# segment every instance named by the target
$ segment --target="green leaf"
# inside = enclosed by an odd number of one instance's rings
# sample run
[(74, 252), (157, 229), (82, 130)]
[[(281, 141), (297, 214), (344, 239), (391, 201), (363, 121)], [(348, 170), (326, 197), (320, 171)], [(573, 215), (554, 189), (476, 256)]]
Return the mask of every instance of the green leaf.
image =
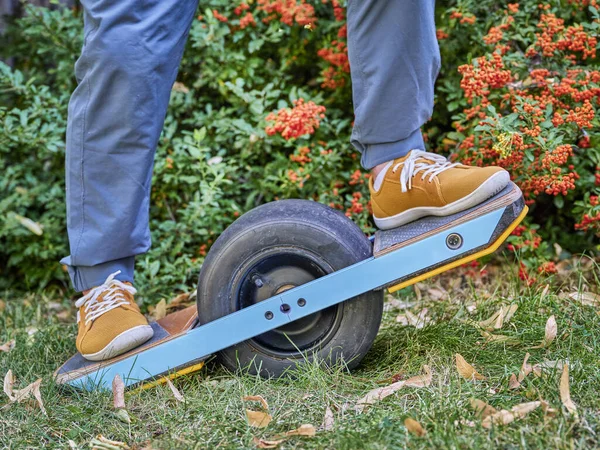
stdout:
[(558, 196), (554, 196), (553, 201), (554, 205), (559, 209), (562, 209), (564, 205), (564, 197), (561, 195), (556, 195)]

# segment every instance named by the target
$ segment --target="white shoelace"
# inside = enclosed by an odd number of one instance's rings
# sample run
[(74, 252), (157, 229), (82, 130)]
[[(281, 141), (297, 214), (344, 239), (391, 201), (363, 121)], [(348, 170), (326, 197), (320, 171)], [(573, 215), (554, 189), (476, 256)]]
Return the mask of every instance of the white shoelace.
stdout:
[[(75, 306), (79, 308), (85, 305), (84, 311), (86, 318), (85, 323), (86, 325), (105, 313), (122, 305), (126, 305), (129, 303), (122, 290), (133, 295), (137, 292), (135, 288), (118, 280), (113, 278), (122, 272), (120, 270), (108, 276), (103, 284), (93, 289), (88, 293), (76, 301)], [(105, 294), (101, 302), (98, 302), (98, 297), (105, 292)], [(77, 322), (80, 322), (80, 316), (78, 311), (77, 318)]]
[[(392, 172), (395, 173), (400, 166), (403, 165), (400, 178), (401, 189), (403, 193), (412, 188), (412, 178), (422, 171), (423, 171), (421, 179), (424, 180), (427, 175), (430, 175), (428, 182), (431, 182), (434, 177), (447, 170), (460, 164), (458, 163), (451, 163), (443, 156), (420, 150), (412, 150), (410, 154), (405, 160), (394, 165)], [(424, 159), (428, 162), (416, 161), (419, 159)]]

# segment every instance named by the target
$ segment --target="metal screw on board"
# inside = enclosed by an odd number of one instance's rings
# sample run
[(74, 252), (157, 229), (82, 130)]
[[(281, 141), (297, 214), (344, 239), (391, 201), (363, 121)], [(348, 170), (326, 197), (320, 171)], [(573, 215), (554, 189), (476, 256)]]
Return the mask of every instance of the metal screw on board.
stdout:
[(272, 312), (271, 311), (267, 311), (265, 314), (265, 318), (268, 320), (271, 320), (273, 317), (274, 316)]
[(303, 298), (299, 298), (297, 302), (298, 306), (303, 307), (306, 305), (306, 300)]
[(461, 235), (457, 233), (452, 233), (447, 236), (446, 240), (446, 244), (448, 248), (452, 250), (456, 250), (460, 248), (461, 247), (463, 243), (463, 239)]

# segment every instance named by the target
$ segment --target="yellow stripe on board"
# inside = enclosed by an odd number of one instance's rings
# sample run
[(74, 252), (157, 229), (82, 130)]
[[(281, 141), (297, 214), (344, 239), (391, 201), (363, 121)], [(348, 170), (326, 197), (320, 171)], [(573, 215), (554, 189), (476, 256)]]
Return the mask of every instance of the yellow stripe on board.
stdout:
[(472, 261), (495, 252), (524, 218), (528, 211), (528, 207), (526, 205), (521, 213), (490, 247), (488, 247), (480, 251), (457, 260), (431, 271), (388, 288), (388, 292), (392, 293), (411, 285), (429, 278), (461, 265)]
[(150, 389), (159, 385), (165, 384), (167, 379), (173, 380), (179, 377), (193, 373), (198, 371), (204, 367), (204, 361), (200, 362), (200, 363), (190, 366), (168, 375), (149, 382), (143, 384), (137, 388), (133, 390), (133, 392)]

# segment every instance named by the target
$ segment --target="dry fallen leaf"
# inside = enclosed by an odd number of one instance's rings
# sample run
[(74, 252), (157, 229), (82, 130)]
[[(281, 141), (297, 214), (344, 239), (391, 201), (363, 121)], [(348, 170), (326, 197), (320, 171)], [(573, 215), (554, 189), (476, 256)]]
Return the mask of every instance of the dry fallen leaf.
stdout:
[(425, 308), (416, 315), (408, 310), (405, 311), (405, 313), (401, 314), (396, 317), (396, 322), (401, 324), (405, 326), (413, 326), (418, 329), (423, 329), (432, 319), (427, 315), (429, 309)]
[(153, 318), (157, 321), (165, 317), (167, 312), (166, 301), (163, 297), (155, 307), (152, 312), (152, 314)]
[(267, 413), (259, 411), (255, 411), (246, 409), (246, 415), (248, 423), (251, 427), (262, 428), (267, 427), (273, 418)]
[(501, 329), (504, 324), (509, 322), (518, 308), (518, 304), (513, 304), (509, 306), (501, 306), (499, 310), (495, 312), (492, 316), (485, 320), (478, 323), (478, 325), (487, 331), (491, 331)]
[(509, 336), (503, 335), (495, 335), (484, 330), (481, 330), (481, 335), (485, 338), (487, 343), (503, 343), (507, 345), (515, 345), (519, 344), (519, 341)]
[(528, 362), (530, 355), (529, 353), (526, 353), (524, 360), (517, 379), (519, 383), (523, 381), (527, 375), (528, 375), (532, 372), (533, 368), (532, 367)]
[(564, 364), (562, 374), (560, 380), (560, 386), (559, 388), (561, 401), (570, 414), (577, 416), (577, 408), (571, 398), (570, 392), (569, 375), (569, 368), (568, 364)]
[(448, 296), (448, 292), (442, 288), (440, 287), (435, 287), (427, 289), (427, 292), (431, 298), (435, 300), (439, 300), (444, 298)]
[(483, 428), (491, 428), (493, 424), (496, 425), (505, 425), (510, 423), (519, 418), (523, 418), (529, 413), (537, 408), (541, 405), (541, 401), (534, 401), (516, 405), (509, 410), (501, 410), (483, 419), (482, 424)]
[(426, 433), (426, 431), (419, 422), (409, 417), (405, 419), (404, 424), (408, 431), (413, 434), (420, 437), (424, 436)]
[(521, 385), (517, 378), (518, 377), (514, 374), (512, 374), (509, 381), (509, 389), (518, 389)]
[(116, 374), (112, 382), (113, 401), (113, 405), (115, 409), (124, 409), (126, 408), (125, 404), (124, 395), (125, 386), (119, 374)]
[(371, 390), (363, 397), (358, 401), (354, 408), (355, 411), (362, 412), (366, 406), (381, 400), (394, 393), (406, 386), (409, 387), (428, 387), (431, 383), (432, 377), (430, 369), (426, 364), (423, 367), (424, 374), (412, 377), (406, 380), (401, 381), (382, 387)]
[(123, 442), (110, 440), (101, 435), (99, 435), (90, 441), (89, 446), (94, 450), (117, 450), (121, 449), (128, 450), (131, 448), (127, 444)]
[(334, 429), (334, 425), (335, 421), (333, 413), (331, 409), (327, 405), (324, 418), (321, 428), (325, 431), (331, 431)]
[(6, 395), (8, 396), (11, 401), (14, 401), (13, 392), (13, 387), (15, 382), (14, 375), (13, 376), (12, 370), (8, 370), (4, 378), (3, 386), (3, 390)]
[[(249, 425), (253, 427), (262, 428), (267, 427), (273, 418), (266, 412), (260, 411), (255, 411), (246, 409), (246, 414), (248, 421)], [(262, 407), (268, 412), (268, 404), (265, 399), (261, 396), (246, 396), (241, 399), (244, 401), (256, 401), (260, 402)]]
[(183, 293), (178, 295), (170, 301), (166, 306), (167, 311), (177, 309), (183, 308), (192, 305), (191, 297), (191, 293)]
[(588, 292), (580, 292), (574, 291), (567, 296), (573, 300), (581, 302), (582, 305), (595, 307), (600, 306), (600, 295), (594, 293)]
[(478, 399), (470, 399), (470, 403), (476, 414), (479, 418), (483, 419), (497, 412), (495, 408), (483, 401)]
[(545, 328), (545, 335), (544, 339), (542, 343), (542, 347), (547, 347), (553, 342), (556, 337), (557, 333), (557, 324), (554, 315), (551, 315), (547, 321)]
[(16, 343), (17, 342), (13, 339), (1, 345), (0, 346), (0, 352), (4, 352), (8, 353), (9, 352), (15, 347)]
[(456, 360), (456, 367), (458, 372), (461, 376), (467, 380), (471, 381), (475, 379), (478, 380), (482, 380), (486, 378), (477, 372), (473, 366), (466, 362), (466, 361), (458, 352), (455, 356)]
[(550, 288), (550, 284), (546, 284), (540, 296), (540, 302), (543, 301), (543, 300), (548, 293)]
[(286, 437), (293, 436), (307, 436), (311, 437), (316, 435), (316, 430), (314, 426), (310, 424), (303, 424), (298, 428), (294, 430), (289, 431), (284, 434)]
[(4, 380), (3, 389), (6, 395), (9, 397), (10, 403), (19, 403), (33, 396), (37, 402), (43, 414), (47, 416), (47, 413), (44, 407), (40, 389), (40, 387), (42, 380), (41, 378), (22, 389), (18, 390), (14, 389), (15, 379), (11, 369), (6, 374)]
[(6, 306), (6, 303), (2, 300), (0, 298), (0, 313), (1, 313), (5, 310)]
[(254, 444), (255, 444), (257, 448), (264, 449), (272, 449), (277, 447), (287, 439), (272, 440), (260, 439), (256, 437), (253, 437)]
[(174, 385), (172, 381), (168, 378), (166, 378), (166, 382), (174, 396), (176, 400), (180, 402), (184, 402), (185, 400), (184, 396), (180, 393), (180, 392)]

